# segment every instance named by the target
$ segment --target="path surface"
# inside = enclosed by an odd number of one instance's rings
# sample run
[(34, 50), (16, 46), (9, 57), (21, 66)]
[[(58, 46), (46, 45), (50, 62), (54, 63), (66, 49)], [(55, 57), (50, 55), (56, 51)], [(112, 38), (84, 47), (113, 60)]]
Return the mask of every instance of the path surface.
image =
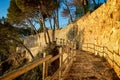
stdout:
[(76, 61), (74, 61), (69, 72), (67, 73), (66, 78), (65, 80), (120, 80), (120, 79), (118, 79), (115, 73), (108, 63), (104, 60), (106, 59), (101, 59), (100, 57), (96, 56), (95, 56), (92, 54), (88, 52), (81, 51), (77, 51), (77, 54)]

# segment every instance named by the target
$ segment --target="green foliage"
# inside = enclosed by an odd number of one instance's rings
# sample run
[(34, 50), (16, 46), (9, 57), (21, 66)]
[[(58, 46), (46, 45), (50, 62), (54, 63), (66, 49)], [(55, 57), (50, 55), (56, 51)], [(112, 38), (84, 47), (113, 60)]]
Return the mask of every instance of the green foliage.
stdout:
[(34, 33), (35, 30), (35, 26), (34, 28), (33, 21), (34, 17), (31, 15), (33, 14), (32, 11), (33, 13), (32, 7), (27, 7), (25, 3), (25, 1), (29, 1), (27, 0), (11, 0), (9, 10), (8, 8), (8, 12), (7, 17), (8, 15), (7, 21), (12, 24), (16, 26), (29, 27), (31, 27), (31, 31), (32, 29)]
[(15, 48), (17, 44), (15, 43), (13, 43), (15, 42), (6, 38), (8, 37), (16, 38), (18, 41), (20, 38), (20, 36), (18, 32), (19, 32), (19, 29), (11, 26), (9, 23), (4, 23), (6, 24), (0, 24), (0, 46), (1, 44), (0, 49), (0, 53), (5, 54), (6, 54), (10, 53), (15, 52)]
[(23, 13), (22, 12), (18, 7), (15, 2), (15, 0), (11, 0), (9, 10), (8, 8), (8, 12), (7, 17), (8, 15), (7, 21), (11, 23), (19, 23), (22, 19), (23, 18), (22, 15)]
[(23, 12), (28, 12), (29, 10), (29, 12), (33, 11), (33, 8), (34, 10), (37, 6), (40, 0), (15, 0), (15, 2), (19, 9)]
[(31, 70), (20, 76), (13, 80), (42, 80), (42, 66), (39, 66)]
[(84, 15), (84, 14), (81, 7), (77, 7), (76, 10), (75, 15), (76, 13), (76, 17), (80, 17)]
[(32, 18), (37, 14), (41, 15), (50, 14), (51, 12), (52, 11), (57, 8), (58, 5), (57, 4), (55, 1), (56, 0), (11, 0), (9, 9), (8, 10), (8, 20), (12, 20), (13, 19), (15, 21), (19, 21), (20, 19), (20, 21), (25, 19), (27, 17), (28, 18)]
[(19, 32), (22, 37), (31, 35), (31, 28), (27, 27), (28, 28), (21, 27), (23, 28), (19, 28)]
[[(23, 36), (24, 34), (24, 36), (29, 34), (29, 30), (22, 28), (13, 27), (13, 26), (8, 23), (4, 21), (1, 21), (0, 24), (0, 46), (1, 44), (0, 49), (0, 63), (1, 61), (0, 70), (0, 75), (2, 75), (7, 72), (11, 71), (12, 69), (17, 67), (21, 65), (22, 64), (23, 66), (23, 63), (27, 62), (27, 59), (23, 59), (20, 54), (17, 54), (16, 51), (16, 47), (20, 46), (24, 46), (21, 39), (22, 37), (20, 36)], [(15, 59), (17, 58), (19, 57), (19, 59)]]
[(11, 26), (9, 23), (7, 23), (3, 25), (1, 23), (0, 26), (0, 36), (7, 37), (11, 36), (15, 37), (19, 37), (18, 30), (19, 32), (19, 29)]
[[(12, 53), (13, 55), (16, 51), (16, 47), (18, 46), (18, 43), (15, 42), (11, 39), (9, 38), (16, 38), (14, 39), (19, 40), (20, 39), (20, 35), (18, 33), (19, 30), (16, 28), (12, 26), (8, 23), (6, 22), (2, 22), (4, 23), (0, 23), (0, 61), (3, 61), (9, 58)], [(1, 72), (0, 75), (1, 75), (5, 72), (6, 72), (7, 69), (11, 67), (9, 66), (13, 65), (9, 62), (4, 62), (4, 63), (0, 65), (0, 69), (3, 71), (0, 71)], [(3, 67), (5, 65), (8, 67)]]
[(1, 44), (0, 49), (0, 55), (3, 56), (5, 56), (1, 58), (2, 60), (6, 59), (4, 57), (6, 56), (10, 56), (9, 55), (16, 52), (16, 47), (19, 46), (18, 42), (14, 42), (16, 41), (14, 40), (21, 41), (21, 38), (25, 36), (30, 34), (30, 30), (28, 29), (14, 27), (7, 22), (5, 21), (6, 22), (1, 23), (3, 22), (0, 22), (0, 46)]
[(43, 27), (40, 27), (38, 30), (39, 34), (41, 32), (43, 32)]
[[(91, 12), (98, 8), (102, 3), (100, 3), (100, 0), (73, 0), (74, 7), (76, 8), (75, 14), (77, 19), (77, 17), (80, 17), (84, 15), (88, 12)], [(106, 2), (106, 0), (103, 1)], [(97, 3), (96, 4), (96, 2), (97, 2)]]
[[(49, 18), (53, 15), (54, 9), (55, 11), (58, 7), (58, 5), (57, 0), (11, 0), (9, 9), (8, 10), (8, 16), (7, 21), (14, 25), (24, 26), (31, 27), (31, 30), (33, 30), (32, 33), (35, 33), (33, 32), (37, 33), (37, 32), (36, 28), (34, 24), (38, 24), (41, 26), (39, 27), (43, 27), (44, 22), (45, 24), (45, 19), (48, 18)], [(44, 29), (42, 28), (40, 28), (39, 32), (41, 32), (41, 29)]]

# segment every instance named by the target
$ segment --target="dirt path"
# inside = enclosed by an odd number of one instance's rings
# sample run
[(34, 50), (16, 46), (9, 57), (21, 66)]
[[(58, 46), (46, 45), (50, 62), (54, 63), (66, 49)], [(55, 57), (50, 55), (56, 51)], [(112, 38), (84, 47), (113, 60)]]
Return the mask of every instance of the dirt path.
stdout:
[(120, 79), (118, 79), (114, 71), (106, 61), (105, 59), (101, 59), (100, 57), (95, 56), (92, 54), (88, 52), (81, 51), (77, 51), (77, 54), (76, 61), (74, 61), (72, 65), (70, 70), (66, 76), (67, 76), (65, 80), (120, 80)]

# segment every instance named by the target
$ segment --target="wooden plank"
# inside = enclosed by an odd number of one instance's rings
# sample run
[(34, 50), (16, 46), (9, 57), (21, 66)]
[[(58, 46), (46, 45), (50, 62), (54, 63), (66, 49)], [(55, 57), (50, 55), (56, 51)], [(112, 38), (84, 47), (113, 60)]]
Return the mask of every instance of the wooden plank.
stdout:
[(24, 74), (24, 73), (29, 71), (34, 68), (38, 66), (44, 62), (49, 60), (49, 59), (53, 56), (49, 55), (47, 57), (40, 59), (29, 64), (21, 68), (10, 73), (3, 75), (5, 76), (0, 77), (0, 80), (12, 80), (21, 75)]
[[(63, 55), (61, 55), (59, 59), (60, 63), (59, 64), (59, 69), (62, 65), (63, 59)], [(62, 71), (59, 71), (59, 80), (62, 80), (61, 74), (62, 76)], [(62, 54), (62, 46), (59, 50), (59, 54)]]
[[(54, 80), (59, 73), (59, 71), (60, 71), (65, 67), (67, 66), (65, 65), (63, 65), (52, 75), (50, 80)], [(59, 78), (58, 76), (57, 78)]]
[[(64, 73), (65, 76), (65, 72), (67, 72), (69, 70), (69, 68), (72, 63), (73, 60), (73, 57), (70, 55), (66, 57), (66, 59), (62, 62), (62, 66), (52, 75), (50, 80), (54, 80), (54, 79), (58, 80), (56, 79), (56, 77), (59, 78), (57, 76), (61, 70), (62, 71), (63, 68), (65, 68), (64, 72), (61, 73)], [(68, 59), (71, 61), (68, 61)], [(66, 61), (69, 63), (66, 63)], [(70, 53), (71, 55), (72, 53)], [(66, 69), (66, 68), (68, 68)], [(71, 57), (70, 56), (71, 56)], [(70, 59), (69, 58), (70, 58)], [(63, 74), (62, 75), (63, 75)], [(62, 79), (62, 78), (61, 79)]]
[(46, 80), (51, 80), (51, 76), (49, 76), (44, 79)]
[(59, 54), (49, 60), (49, 64), (50, 63), (56, 60), (62, 55), (64, 54)]
[(68, 59), (68, 58), (67, 56), (61, 67), (52, 75), (50, 80), (54, 80), (55, 78), (59, 73), (59, 71), (61, 71), (65, 66), (66, 68), (67, 63), (65, 63)]
[[(44, 80), (46, 76), (46, 62), (43, 62), (43, 68), (42, 72), (43, 70), (42, 75), (42, 79)], [(46, 56), (46, 53), (43, 53), (43, 58), (47, 57)]]

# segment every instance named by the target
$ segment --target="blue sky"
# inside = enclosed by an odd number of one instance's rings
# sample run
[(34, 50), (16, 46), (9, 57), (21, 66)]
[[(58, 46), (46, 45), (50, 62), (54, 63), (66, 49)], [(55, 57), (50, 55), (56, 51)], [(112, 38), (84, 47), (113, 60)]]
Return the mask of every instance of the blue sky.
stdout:
[(7, 15), (7, 10), (9, 6), (10, 2), (10, 0), (1, 0), (0, 5), (0, 19), (2, 16), (6, 17)]

